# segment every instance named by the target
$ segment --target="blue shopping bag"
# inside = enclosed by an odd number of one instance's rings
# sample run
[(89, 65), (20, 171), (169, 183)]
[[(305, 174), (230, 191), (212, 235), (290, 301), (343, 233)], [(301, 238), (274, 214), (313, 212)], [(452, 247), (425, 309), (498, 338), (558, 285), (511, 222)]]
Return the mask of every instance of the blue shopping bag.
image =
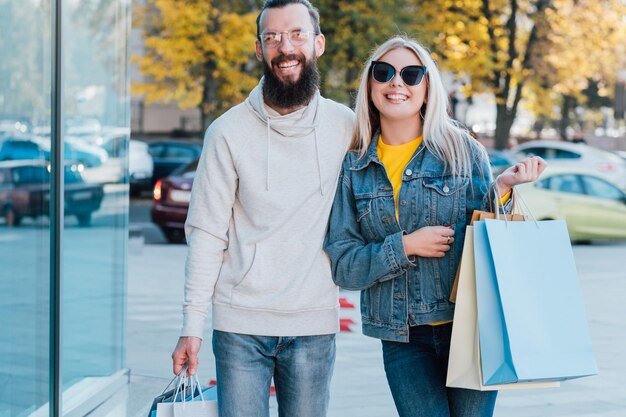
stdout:
[(596, 374), (597, 368), (593, 355), (573, 254), (565, 222), (561, 220), (514, 222), (488, 219), (474, 223), (475, 264), (481, 363), (484, 385), (536, 381), (559, 381)]

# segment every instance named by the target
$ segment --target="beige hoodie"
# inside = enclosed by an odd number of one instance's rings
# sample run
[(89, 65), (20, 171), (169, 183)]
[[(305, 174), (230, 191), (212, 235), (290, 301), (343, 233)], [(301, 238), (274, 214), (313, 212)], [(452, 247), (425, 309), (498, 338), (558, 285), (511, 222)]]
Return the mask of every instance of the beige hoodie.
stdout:
[(350, 109), (316, 94), (307, 107), (284, 116), (267, 110), (263, 102), (261, 81), (245, 102), (233, 108), (219, 118), (207, 129), (202, 153), (194, 181), (190, 206), (185, 228), (189, 250), (186, 265), (186, 274), (183, 335), (201, 337), (209, 306), (213, 306), (213, 327), (218, 330), (246, 334), (272, 336), (295, 336), (328, 334), (338, 332), (338, 292), (331, 278), (330, 264), (322, 246), (342, 161), (348, 146), (353, 126), (353, 114)]

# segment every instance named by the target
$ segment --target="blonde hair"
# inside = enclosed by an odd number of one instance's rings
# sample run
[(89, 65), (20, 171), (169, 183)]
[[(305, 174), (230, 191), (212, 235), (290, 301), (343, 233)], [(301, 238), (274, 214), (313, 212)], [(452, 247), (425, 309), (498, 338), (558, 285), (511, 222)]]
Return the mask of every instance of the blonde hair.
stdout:
[(448, 113), (448, 96), (443, 84), (437, 67), (429, 52), (415, 40), (405, 37), (397, 36), (388, 40), (376, 49), (366, 62), (363, 69), (355, 106), (356, 124), (352, 138), (351, 149), (357, 151), (361, 158), (366, 154), (371, 142), (373, 133), (380, 128), (380, 116), (370, 97), (370, 74), (371, 62), (379, 59), (389, 51), (399, 48), (404, 48), (413, 52), (428, 70), (424, 78), (427, 83), (427, 104), (424, 103), (420, 112), (423, 118), (423, 142), (427, 149), (443, 162), (445, 168), (450, 168), (452, 176), (471, 176), (472, 166), (472, 142), (476, 144), (482, 156), (486, 158), (486, 152), (482, 146), (470, 136), (468, 131), (451, 118)]

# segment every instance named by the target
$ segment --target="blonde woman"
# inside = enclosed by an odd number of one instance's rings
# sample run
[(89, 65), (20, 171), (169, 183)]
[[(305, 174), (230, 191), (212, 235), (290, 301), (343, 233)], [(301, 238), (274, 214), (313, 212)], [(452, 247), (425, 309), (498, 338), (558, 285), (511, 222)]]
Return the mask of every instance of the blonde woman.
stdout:
[(541, 158), (529, 158), (508, 169), (493, 183), (487, 156), (483, 147), (448, 116), (447, 97), (437, 67), (427, 50), (414, 40), (395, 36), (379, 47), (365, 64), (356, 103), (356, 126), (350, 151), (345, 158), (331, 215), (325, 249), (330, 256), (335, 283), (346, 289), (361, 290), (361, 310), (364, 335), (382, 339), (383, 360), (388, 382), (400, 417), (492, 416), (497, 393), (445, 387), (454, 304), (448, 300), (461, 253), (465, 230), (474, 209), (488, 209), (489, 187), (496, 186), (505, 203), (514, 185), (536, 180), (546, 164)]

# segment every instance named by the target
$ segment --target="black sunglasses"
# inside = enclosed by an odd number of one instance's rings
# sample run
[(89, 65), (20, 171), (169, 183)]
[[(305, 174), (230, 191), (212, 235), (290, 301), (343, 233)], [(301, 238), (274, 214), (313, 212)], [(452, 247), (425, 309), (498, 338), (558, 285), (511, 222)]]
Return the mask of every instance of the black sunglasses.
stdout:
[[(396, 69), (389, 63), (382, 61), (372, 61), (371, 66), (371, 73), (374, 80), (383, 83), (388, 82), (393, 79), (396, 73)], [(415, 86), (420, 84), (427, 71), (426, 66), (414, 65), (410, 65), (401, 69), (399, 73), (404, 83), (410, 86)]]

